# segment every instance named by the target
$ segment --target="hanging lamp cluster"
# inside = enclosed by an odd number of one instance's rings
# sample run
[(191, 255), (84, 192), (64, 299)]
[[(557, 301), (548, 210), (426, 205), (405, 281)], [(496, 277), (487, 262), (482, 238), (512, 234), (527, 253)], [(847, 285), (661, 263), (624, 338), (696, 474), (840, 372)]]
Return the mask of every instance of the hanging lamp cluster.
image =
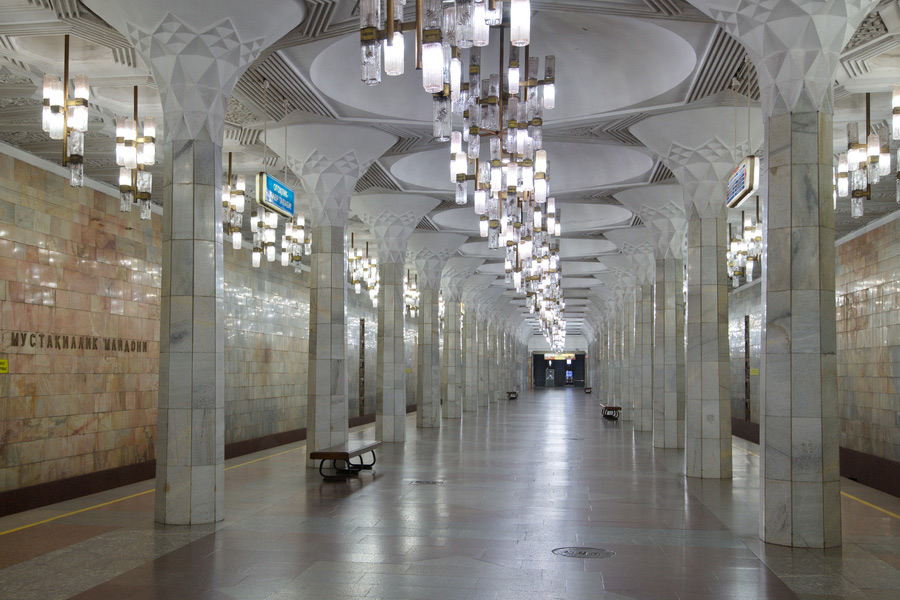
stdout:
[[(888, 138), (882, 141), (877, 131), (872, 128), (870, 94), (866, 92), (866, 113), (864, 139), (860, 140), (859, 125), (856, 121), (847, 124), (847, 151), (838, 155), (834, 175), (835, 205), (838, 198), (851, 198), (851, 217), (858, 218), (864, 215), (864, 201), (871, 198), (871, 186), (878, 183), (882, 178), (891, 175), (891, 156)], [(894, 84), (892, 96), (892, 137), (896, 140), (900, 139), (900, 84)], [(897, 174), (896, 193), (897, 201), (900, 202), (900, 164), (896, 168)], [(898, 150), (898, 163), (900, 163), (900, 149)]]
[(741, 222), (742, 230), (739, 236), (734, 233), (729, 223), (729, 246), (726, 254), (727, 274), (735, 288), (740, 286), (742, 282), (751, 283), (754, 279), (754, 273), (755, 265), (760, 262), (762, 250), (762, 231), (759, 219), (759, 199), (757, 195), (756, 202), (756, 217), (741, 212)]
[(361, 250), (355, 246), (355, 234), (351, 232), (350, 246), (347, 251), (348, 259), (347, 277), (355, 293), (360, 294), (365, 289), (373, 305), (377, 308), (380, 285), (380, 275), (378, 267), (377, 258), (369, 256), (369, 242), (366, 242), (365, 256)]
[(73, 99), (69, 98), (70, 85), (69, 74), (69, 59), (70, 35), (64, 35), (64, 72), (62, 80), (55, 75), (45, 73), (43, 80), (42, 129), (54, 140), (62, 140), (62, 165), (70, 168), (70, 186), (75, 187), (83, 187), (84, 143), (89, 121), (88, 104), (90, 91), (88, 77), (83, 74), (77, 74), (74, 80)]
[[(138, 86), (134, 86), (133, 117), (116, 117), (116, 162), (119, 167), (120, 212), (130, 212), (133, 204), (138, 204), (140, 208), (140, 218), (148, 221), (151, 217), (152, 173), (146, 168), (155, 164), (156, 154), (155, 144), (156, 132), (155, 118), (151, 116), (145, 117), (142, 122), (138, 119)], [(138, 123), (141, 123), (142, 135), (138, 136)]]
[(406, 314), (412, 319), (416, 319), (418, 315), (420, 298), (420, 293), (418, 289), (417, 278), (417, 274), (412, 279), (408, 269), (404, 283), (404, 309)]

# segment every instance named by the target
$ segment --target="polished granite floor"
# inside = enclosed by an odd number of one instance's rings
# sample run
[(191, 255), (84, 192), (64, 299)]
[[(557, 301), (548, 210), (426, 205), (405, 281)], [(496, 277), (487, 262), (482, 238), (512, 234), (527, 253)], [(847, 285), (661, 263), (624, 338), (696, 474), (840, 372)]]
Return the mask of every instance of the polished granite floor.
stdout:
[[(409, 416), (407, 444), (386, 444), (379, 454), (376, 471), (342, 483), (323, 483), (316, 470), (304, 468), (300, 443), (229, 461), (226, 477), (227, 520), (214, 526), (166, 527), (153, 523), (151, 481), (0, 519), (0, 599), (95, 599), (304, 599), (399, 598), (436, 600), (631, 599), (665, 600), (830, 599), (900, 599), (900, 500), (844, 479), (844, 546), (833, 550), (807, 550), (768, 546), (757, 540), (758, 451), (755, 445), (735, 439), (733, 481), (701, 481), (683, 477), (683, 451), (652, 449), (650, 434), (634, 432), (630, 423), (602, 420), (595, 397), (570, 389), (526, 393), (434, 430), (416, 429), (414, 415)], [(572, 558), (554, 555), (551, 550), (567, 546), (599, 548), (616, 552), (612, 558)], [(373, 437), (372, 425), (354, 431), (354, 436)]]

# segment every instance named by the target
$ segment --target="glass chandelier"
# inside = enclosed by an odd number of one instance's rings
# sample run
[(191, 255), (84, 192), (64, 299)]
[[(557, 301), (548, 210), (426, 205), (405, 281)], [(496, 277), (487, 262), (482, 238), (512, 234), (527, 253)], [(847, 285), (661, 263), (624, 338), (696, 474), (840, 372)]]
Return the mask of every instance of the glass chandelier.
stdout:
[(745, 214), (742, 210), (741, 217), (742, 230), (740, 235), (734, 234), (729, 223), (729, 246), (726, 252), (727, 275), (732, 281), (733, 287), (740, 287), (742, 277), (745, 283), (753, 282), (755, 265), (759, 263), (762, 250), (762, 231), (759, 219), (759, 200), (757, 195), (756, 218)]
[(43, 81), (42, 129), (54, 140), (62, 140), (62, 166), (71, 168), (69, 182), (72, 187), (83, 187), (84, 140), (88, 127), (89, 117), (88, 113), (89, 85), (87, 76), (83, 74), (76, 74), (74, 82), (73, 99), (69, 99), (69, 58), (70, 36), (64, 35), (64, 72), (62, 82), (56, 75), (44, 74)]
[(151, 216), (152, 173), (146, 168), (155, 164), (155, 145), (156, 131), (155, 118), (151, 116), (145, 117), (142, 123), (142, 136), (138, 136), (138, 86), (134, 86), (133, 117), (116, 117), (116, 161), (119, 167), (120, 212), (130, 212), (133, 204), (140, 204), (140, 220), (149, 220)]
[(369, 242), (366, 242), (366, 250), (364, 256), (361, 250), (355, 247), (355, 234), (351, 232), (351, 242), (348, 251), (348, 267), (347, 272), (348, 282), (352, 286), (355, 293), (360, 294), (365, 289), (373, 305), (377, 308), (378, 300), (378, 293), (380, 289), (380, 276), (376, 257), (369, 257)]
[(412, 319), (416, 319), (418, 314), (420, 294), (417, 284), (417, 274), (414, 279), (411, 279), (409, 270), (408, 269), (404, 283), (404, 307), (407, 315)]
[[(891, 158), (888, 139), (882, 144), (880, 137), (872, 128), (871, 119), (870, 94), (866, 93), (866, 104), (865, 139), (860, 141), (858, 122), (847, 123), (848, 151), (838, 155), (835, 171), (835, 199), (850, 197), (852, 217), (857, 218), (864, 216), (864, 200), (871, 197), (871, 186), (878, 183), (881, 178), (891, 174)], [(894, 85), (892, 97), (892, 138), (900, 140), (900, 85)], [(897, 201), (900, 202), (900, 179), (897, 180)], [(900, 167), (898, 167), (898, 177), (900, 177)]]

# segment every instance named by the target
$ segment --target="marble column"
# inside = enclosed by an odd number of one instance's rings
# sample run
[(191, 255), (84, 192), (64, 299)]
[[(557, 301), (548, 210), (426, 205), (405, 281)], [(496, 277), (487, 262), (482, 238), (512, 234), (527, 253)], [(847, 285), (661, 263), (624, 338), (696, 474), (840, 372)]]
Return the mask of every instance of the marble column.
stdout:
[[(277, 20), (269, 29), (245, 22), (214, 3), (206, 2), (207, 16), (199, 19), (193, 7), (147, 7), (145, 3), (128, 0), (117, 2), (88, 0), (84, 3), (126, 37), (151, 72), (159, 92), (164, 114), (164, 138), (159, 156), (165, 157), (163, 180), (155, 186), (163, 202), (162, 273), (160, 320), (159, 383), (156, 452), (156, 521), (166, 524), (200, 524), (221, 521), (224, 517), (224, 282), (223, 237), (220, 206), (223, 143), (226, 102), (240, 76), (264, 48), (302, 21), (305, 11), (265, 0), (261, 3)], [(235, 12), (242, 16), (248, 11), (238, 8)]]
[(439, 298), (442, 271), (447, 261), (466, 240), (466, 236), (458, 234), (415, 232), (410, 238), (407, 248), (408, 258), (415, 264), (418, 277), (420, 296), (420, 304), (418, 326), (417, 422), (417, 426), (425, 428), (440, 427), (441, 421), (441, 392)]
[(761, 423), (760, 536), (765, 542), (798, 547), (828, 547), (841, 545), (841, 507), (838, 453), (840, 430), (837, 402), (835, 313), (834, 220), (832, 194), (832, 84), (841, 50), (868, 12), (876, 6), (877, 0), (785, 0), (748, 13), (741, 5), (699, 0), (693, 2), (742, 43), (757, 70), (766, 123), (767, 201), (764, 211), (762, 293), (765, 311), (761, 371), (760, 416)]
[(489, 352), (488, 356), (489, 370), (489, 402), (496, 403), (500, 398), (501, 391), (499, 377), (500, 366), (499, 362), (500, 334), (496, 316), (493, 315), (489, 320), (488, 337), (488, 344)]
[(634, 308), (635, 318), (632, 359), (632, 391), (634, 402), (634, 428), (638, 431), (652, 431), (652, 312), (652, 284), (655, 279), (655, 262), (648, 231), (645, 227), (608, 231), (608, 239), (617, 245), (624, 257), (603, 257), (605, 264), (612, 264), (617, 267), (617, 272), (627, 272), (634, 284)]
[(461, 305), (463, 286), (468, 278), (485, 260), (475, 258), (453, 257), (447, 261), (442, 273), (441, 288), (443, 292), (445, 304), (444, 337), (444, 351), (441, 356), (441, 368), (444, 374), (442, 378), (442, 414), (443, 418), (458, 419), (462, 417), (464, 389), (461, 320)]
[(488, 337), (487, 333), (488, 327), (486, 318), (483, 314), (479, 313), (476, 318), (476, 341), (478, 356), (478, 361), (477, 404), (480, 409), (486, 408), (489, 403), (489, 380), (490, 376), (488, 358), (489, 353), (488, 344)]
[(406, 365), (404, 341), (404, 297), (405, 257), (408, 239), (423, 216), (436, 207), (440, 201), (427, 196), (400, 194), (367, 194), (354, 196), (351, 201), (351, 211), (363, 221), (375, 237), (378, 245), (378, 257), (381, 279), (378, 306), (376, 384), (376, 438), (385, 442), (401, 442), (405, 440), (407, 395), (406, 388)]
[(350, 201), (358, 178), (367, 170), (370, 164), (396, 141), (396, 137), (383, 131), (368, 127), (330, 123), (283, 124), (268, 131), (274, 152), (283, 152), (282, 139), (289, 138), (286, 161), (288, 166), (301, 181), (310, 205), (310, 232), (312, 239), (310, 282), (309, 360), (307, 387), (307, 467), (316, 467), (318, 462), (308, 459), (308, 452), (347, 442), (349, 430), (347, 383), (345, 306), (346, 301), (345, 240)]
[(476, 412), (478, 408), (478, 355), (476, 330), (478, 325), (474, 307), (467, 303), (465, 307), (465, 313), (463, 327), (463, 340), (464, 345), (463, 358), (463, 379), (464, 383), (463, 412)]
[(728, 333), (728, 281), (725, 262), (727, 247), (727, 215), (725, 203), (727, 178), (738, 163), (762, 143), (762, 125), (758, 109), (736, 108), (729, 105), (686, 110), (650, 117), (632, 128), (631, 132), (662, 158), (683, 186), (685, 206), (688, 218), (688, 280), (686, 374), (686, 415), (685, 468), (688, 476), (711, 478), (728, 478), (732, 476), (731, 396), (730, 349)]
[(683, 293), (683, 262), (680, 251), (677, 255), (656, 257), (656, 268), (653, 373), (653, 434), (654, 446), (664, 448), (684, 448), (684, 316)]
[(683, 188), (679, 185), (665, 184), (632, 189), (616, 194), (616, 198), (633, 211), (638, 213), (645, 224), (652, 242), (655, 261), (655, 292), (653, 367), (653, 443), (656, 448), (683, 448), (685, 436), (685, 373), (683, 261), (686, 223), (683, 205)]

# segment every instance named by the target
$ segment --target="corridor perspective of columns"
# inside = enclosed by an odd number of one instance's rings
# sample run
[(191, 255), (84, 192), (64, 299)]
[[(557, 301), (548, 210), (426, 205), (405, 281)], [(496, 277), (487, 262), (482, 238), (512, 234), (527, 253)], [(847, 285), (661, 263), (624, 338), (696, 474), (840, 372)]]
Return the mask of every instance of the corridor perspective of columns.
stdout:
[(464, 366), (463, 362), (462, 327), (461, 312), (463, 286), (468, 277), (483, 263), (485, 259), (473, 258), (451, 257), (443, 268), (441, 285), (445, 306), (443, 353), (441, 357), (442, 381), (446, 382), (442, 390), (442, 418), (458, 419), (462, 417), (464, 380), (462, 378)]
[(353, 196), (350, 208), (366, 225), (376, 239), (381, 280), (378, 303), (376, 386), (376, 438), (385, 442), (401, 442), (405, 440), (407, 395), (406, 390), (406, 366), (404, 342), (404, 284), (407, 243), (416, 226), (425, 215), (440, 203), (428, 195), (398, 194), (366, 194)]
[(417, 363), (417, 427), (441, 427), (441, 407), (439, 317), (439, 295), (442, 272), (447, 261), (466, 240), (467, 236), (460, 234), (414, 232), (407, 243), (407, 257), (415, 264), (419, 282), (420, 302), (418, 325)]
[(728, 281), (726, 269), (727, 231), (726, 183), (729, 176), (738, 163), (757, 149), (762, 144), (762, 124), (758, 109), (748, 110), (744, 101), (739, 108), (733, 106), (734, 94), (724, 94), (706, 100), (720, 105), (653, 116), (632, 127), (631, 132), (660, 156), (683, 186), (685, 207), (688, 219), (686, 360), (686, 411), (685, 466), (688, 477), (727, 478), (732, 477), (731, 394), (730, 347), (728, 333)]
[(656, 448), (683, 448), (685, 433), (684, 310), (683, 263), (686, 221), (683, 208), (683, 193), (680, 185), (664, 184), (628, 190), (616, 194), (616, 198), (639, 215), (647, 228), (653, 243), (656, 262), (653, 370), (653, 443)]

